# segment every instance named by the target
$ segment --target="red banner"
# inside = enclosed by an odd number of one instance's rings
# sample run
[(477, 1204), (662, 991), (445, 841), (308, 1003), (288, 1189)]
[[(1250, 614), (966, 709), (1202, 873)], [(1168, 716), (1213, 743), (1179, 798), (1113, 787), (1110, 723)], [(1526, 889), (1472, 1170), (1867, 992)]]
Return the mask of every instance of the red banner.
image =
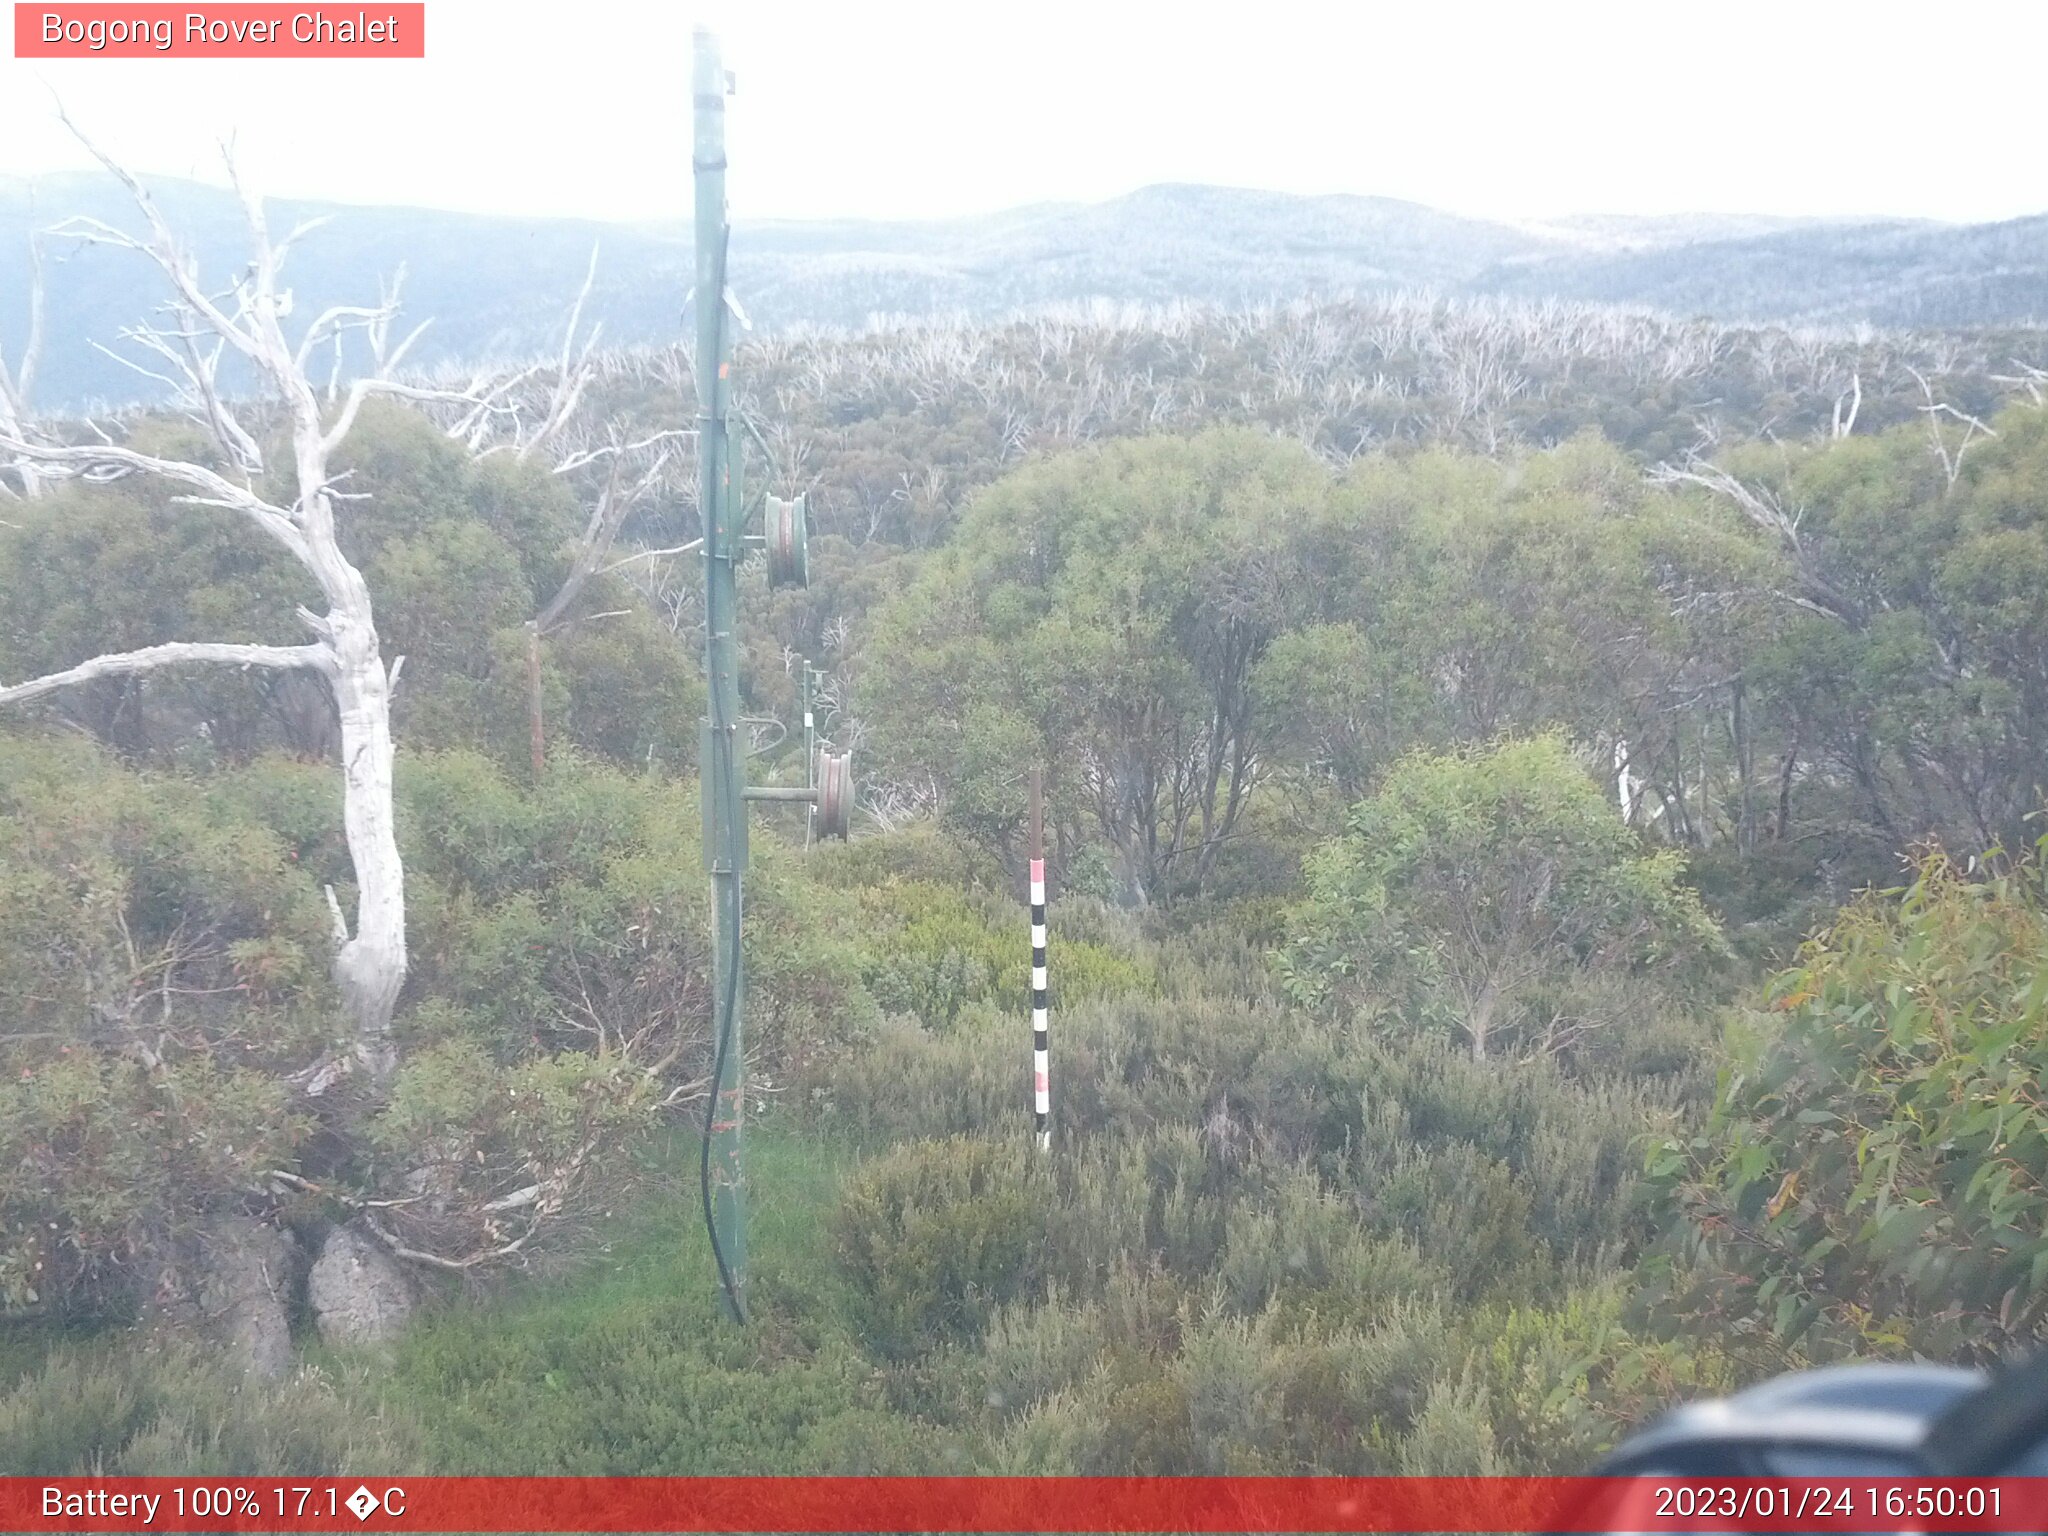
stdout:
[(923, 1532), (942, 1533), (1119, 1532), (1370, 1533), (1393, 1532), (2007, 1532), (2048, 1530), (2048, 1479), (1318, 1478), (304, 1478), (11, 1478), (0, 1478), (0, 1530), (53, 1532)]
[(374, 3), (374, 8), (300, 6), (263, 3), (200, 4), (28, 3), (18, 0), (14, 7), (14, 51), (17, 58), (165, 58), (188, 57), (275, 58), (423, 58), (425, 54), (425, 4), (420, 0), (409, 3)]

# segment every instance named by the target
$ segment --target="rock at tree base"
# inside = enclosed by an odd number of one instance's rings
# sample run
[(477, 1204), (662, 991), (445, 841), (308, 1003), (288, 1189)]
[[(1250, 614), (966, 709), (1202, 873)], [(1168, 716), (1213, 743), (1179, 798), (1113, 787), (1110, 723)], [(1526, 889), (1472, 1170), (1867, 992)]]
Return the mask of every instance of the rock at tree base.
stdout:
[(291, 1233), (245, 1215), (217, 1215), (206, 1219), (165, 1263), (157, 1279), (148, 1310), (153, 1322), (177, 1334), (196, 1335), (222, 1344), (227, 1354), (251, 1374), (275, 1378), (291, 1368), (290, 1305), (297, 1270), (303, 1258)]
[(309, 1274), (308, 1299), (322, 1338), (331, 1343), (350, 1345), (379, 1344), (392, 1340), (402, 1328), (415, 1305), (411, 1280), (397, 1261), (372, 1238), (352, 1225), (330, 1228)]

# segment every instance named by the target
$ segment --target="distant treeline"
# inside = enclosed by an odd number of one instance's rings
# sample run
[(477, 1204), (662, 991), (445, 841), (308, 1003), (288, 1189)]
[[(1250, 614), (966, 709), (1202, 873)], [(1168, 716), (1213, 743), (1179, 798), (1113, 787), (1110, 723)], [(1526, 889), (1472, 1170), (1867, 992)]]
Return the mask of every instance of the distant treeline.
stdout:
[[(2048, 314), (2048, 220), (1957, 227), (1895, 221), (1852, 224), (1723, 218), (1571, 221), (1538, 229), (1470, 219), (1387, 198), (1298, 196), (1214, 187), (1155, 186), (1100, 205), (1053, 205), (928, 224), (851, 221), (741, 225), (734, 240), (734, 289), (761, 331), (807, 326), (863, 330), (878, 316), (995, 320), (1023, 311), (1080, 304), (1245, 306), (1408, 293), (1616, 304), (1726, 322), (1900, 328), (2027, 326)], [(289, 283), (308, 310), (362, 298), (365, 283), (406, 266), (410, 314), (436, 320), (417, 357), (423, 362), (464, 363), (548, 353), (553, 320), (581, 284), (594, 246), (602, 251), (588, 312), (614, 344), (658, 345), (677, 337), (693, 274), (683, 225), (626, 225), (280, 201), (272, 212), (281, 229), (310, 216), (335, 217), (293, 256)], [(157, 398), (157, 384), (98, 352), (131, 317), (139, 257), (60, 236), (44, 240), (50, 343), (40, 398), (55, 410)], [(122, 225), (131, 211), (112, 182), (73, 177), (0, 183), (0, 296), (28, 292), (30, 233), (82, 215)], [(158, 200), (207, 270), (232, 269), (242, 253), (241, 207), (222, 189), (168, 180), (155, 183)], [(0, 348), (20, 352), (28, 306), (0, 302)]]

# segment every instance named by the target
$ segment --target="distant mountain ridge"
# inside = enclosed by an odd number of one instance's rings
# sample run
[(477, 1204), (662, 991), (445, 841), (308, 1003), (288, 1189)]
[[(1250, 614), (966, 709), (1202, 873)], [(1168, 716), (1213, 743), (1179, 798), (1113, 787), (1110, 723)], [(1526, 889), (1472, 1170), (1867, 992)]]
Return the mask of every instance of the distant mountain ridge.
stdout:
[[(877, 315), (958, 315), (982, 319), (1077, 300), (1235, 305), (1400, 289), (1639, 305), (1729, 321), (1948, 327), (2025, 323), (2048, 315), (2048, 215), (1969, 227), (1892, 219), (1805, 220), (1768, 216), (1589, 216), (1521, 224), (1467, 217), (1400, 200), (1352, 195), (1308, 196), (1211, 186), (1159, 185), (1099, 204), (1047, 204), (943, 221), (756, 221), (735, 229), (732, 285), (756, 326), (861, 326)], [(379, 275), (406, 266), (408, 314), (436, 322), (416, 355), (423, 362), (527, 356), (548, 348), (597, 242), (603, 249), (588, 312), (616, 345), (676, 338), (692, 269), (686, 226), (478, 216), (433, 210), (274, 201), (276, 224), (328, 213), (334, 220), (295, 250), (287, 279), (307, 306), (374, 296)], [(38, 396), (48, 409), (148, 397), (149, 382), (97, 352), (162, 298), (140, 255), (58, 240), (45, 242), (49, 338)], [(28, 232), (81, 214), (133, 229), (137, 217), (108, 177), (0, 178), (0, 343), (15, 353), (25, 330)], [(153, 193), (209, 273), (233, 272), (245, 259), (241, 212), (230, 192), (193, 182), (152, 180)]]
[(1476, 290), (1528, 297), (1553, 295), (1597, 302), (1626, 303), (1725, 320), (1783, 320), (1835, 326), (1865, 322), (1894, 327), (1947, 328), (2023, 323), (2048, 319), (2048, 214), (1994, 223), (1959, 226), (1892, 220), (1856, 224), (1800, 226), (1753, 236), (1590, 257), (1546, 258), (1519, 266), (1502, 265), (1477, 275), (1468, 286)]

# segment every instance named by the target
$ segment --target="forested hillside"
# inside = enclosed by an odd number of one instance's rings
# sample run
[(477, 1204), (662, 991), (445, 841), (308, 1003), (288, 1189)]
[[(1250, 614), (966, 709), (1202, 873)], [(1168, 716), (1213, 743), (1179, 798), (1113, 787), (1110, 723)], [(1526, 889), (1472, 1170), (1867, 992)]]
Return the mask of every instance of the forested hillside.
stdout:
[[(856, 755), (855, 835), (806, 849), (800, 812), (757, 806), (747, 891), (752, 1318), (726, 1323), (698, 1217), (698, 1131), (712, 1074), (707, 882), (696, 772), (706, 693), (690, 357), (677, 347), (598, 348), (551, 297), (546, 363), (504, 376), (399, 364), (390, 326), (369, 384), (327, 390), (317, 320), (255, 281), (231, 317), (280, 388), (234, 392), (194, 362), (186, 409), (0, 418), (0, 1471), (1500, 1473), (1575, 1469), (1667, 1402), (1808, 1362), (1915, 1354), (1976, 1364), (2043, 1339), (2047, 869), (2038, 850), (2048, 731), (2048, 363), (2032, 331), (1827, 334), (1489, 298), (1103, 309), (844, 334), (762, 328), (734, 358), (752, 490), (809, 496), (809, 585), (772, 590), (757, 558), (739, 578), (749, 780), (801, 784), (798, 660), (825, 669), (819, 726)], [(1030, 1138), (1025, 770), (1045, 768), (1056, 1096), (1050, 1155)], [(372, 944), (385, 837), (404, 872), (397, 990), (377, 1005)], [(349, 650), (371, 604), (380, 650)]]
[(1894, 327), (1965, 326), (2040, 319), (2048, 313), (2048, 218), (2038, 216), (1960, 228), (1899, 221), (1850, 226), (1798, 228), (1659, 249), (1563, 259), (1548, 258), (1483, 274), (1472, 285), (1481, 291), (1641, 304), (1685, 315), (1709, 315), (1725, 320), (1795, 319), (1820, 326), (1865, 323)]
[[(1461, 299), (1591, 300), (1731, 323), (1904, 327), (2029, 327), (2048, 314), (2047, 248), (2040, 219), (1961, 227), (1902, 220), (1802, 220), (1729, 217), (1579, 218), (1518, 225), (1465, 217), (1400, 200), (1349, 196), (1308, 197), (1230, 188), (1162, 184), (1098, 205), (1056, 204), (943, 221), (741, 221), (733, 241), (734, 286), (755, 326), (768, 331), (823, 327), (860, 331), (879, 318), (996, 320), (1047, 307), (1195, 304), (1231, 308), (1421, 293)], [(278, 201), (272, 211), (281, 231), (313, 217), (331, 220), (294, 253), (288, 286), (305, 313), (360, 298), (364, 275), (405, 268), (412, 312), (435, 317), (415, 360), (457, 363), (521, 358), (546, 349), (550, 323), (600, 250), (588, 311), (614, 345), (658, 344), (671, 337), (692, 279), (687, 231), (679, 224), (616, 225)], [(51, 345), (42, 388), (48, 408), (159, 399), (159, 384), (99, 352), (132, 317), (134, 293), (121, 257), (63, 233), (46, 238)], [(126, 195), (109, 178), (47, 178), (35, 183), (0, 178), (0, 294), (26, 290), (31, 233), (83, 216), (121, 221)], [(154, 193), (209, 271), (241, 260), (245, 229), (237, 199), (221, 188), (164, 179)], [(0, 348), (19, 352), (25, 315), (0, 308)]]

